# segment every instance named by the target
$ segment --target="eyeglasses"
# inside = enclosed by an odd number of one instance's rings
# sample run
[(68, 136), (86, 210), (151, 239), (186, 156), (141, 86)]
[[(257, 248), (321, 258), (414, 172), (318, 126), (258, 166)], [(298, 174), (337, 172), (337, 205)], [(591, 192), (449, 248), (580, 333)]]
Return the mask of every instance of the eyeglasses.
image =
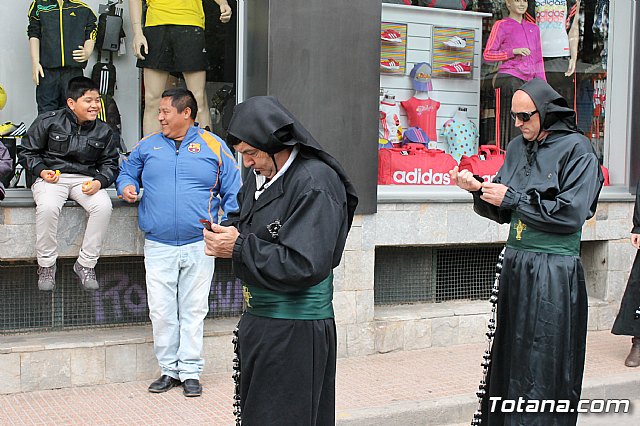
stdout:
[(534, 115), (539, 112), (536, 109), (535, 111), (529, 112), (517, 112), (517, 113), (512, 111), (510, 112), (511, 116), (515, 122), (516, 118), (523, 122), (528, 122), (532, 117)]

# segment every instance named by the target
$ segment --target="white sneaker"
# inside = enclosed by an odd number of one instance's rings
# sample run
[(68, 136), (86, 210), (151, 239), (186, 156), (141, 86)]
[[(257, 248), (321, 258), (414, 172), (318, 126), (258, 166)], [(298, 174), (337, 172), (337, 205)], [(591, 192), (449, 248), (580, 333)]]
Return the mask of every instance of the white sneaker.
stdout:
[(443, 44), (451, 48), (456, 49), (464, 49), (466, 46), (466, 41), (465, 39), (458, 36), (453, 36), (448, 40), (443, 42)]

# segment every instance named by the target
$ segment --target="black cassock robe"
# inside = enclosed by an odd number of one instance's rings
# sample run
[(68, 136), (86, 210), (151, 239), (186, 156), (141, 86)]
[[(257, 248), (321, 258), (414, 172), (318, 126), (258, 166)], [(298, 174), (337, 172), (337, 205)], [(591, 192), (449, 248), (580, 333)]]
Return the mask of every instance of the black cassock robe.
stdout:
[[(238, 328), (238, 355), (240, 363), (239, 393), (243, 425), (326, 426), (335, 424), (336, 331), (332, 309), (318, 313), (316, 305), (331, 305), (332, 286), (317, 299), (306, 297), (313, 289), (321, 286), (340, 262), (357, 203), (354, 187), (337, 161), (326, 153), (302, 125), (274, 97), (254, 97), (236, 106), (229, 128), (228, 143), (244, 142), (271, 155), (296, 144), (300, 150), (286, 171), (256, 198), (256, 178), (251, 174), (244, 182), (238, 196), (239, 212), (229, 214), (226, 224), (235, 226), (240, 234), (235, 244), (232, 257), (234, 273), (244, 283), (248, 310), (241, 318)], [(264, 304), (265, 294), (278, 306), (291, 302), (276, 313), (257, 312), (259, 304)], [(293, 316), (285, 312), (287, 306), (296, 312)], [(311, 318), (304, 317), (311, 311)]]
[[(492, 397), (513, 400), (569, 400), (573, 408), (580, 397), (584, 363), (588, 306), (584, 274), (579, 255), (554, 254), (550, 252), (522, 250), (510, 247), (508, 242), (503, 265), (498, 299), (496, 332), (487, 382), (487, 390), (482, 409), (482, 425), (574, 425), (578, 414), (500, 412), (499, 408), (491, 413)], [(521, 135), (510, 141), (504, 165), (493, 181), (509, 187), (501, 206), (496, 207), (480, 199), (481, 191), (474, 193), (474, 210), (479, 214), (500, 223), (509, 223), (516, 215), (526, 227), (555, 236), (568, 236), (580, 231), (584, 222), (594, 214), (603, 179), (597, 158), (588, 140), (575, 130), (573, 111), (568, 108), (565, 101), (543, 81), (535, 79), (521, 87), (532, 98), (538, 110), (543, 128), (551, 132), (542, 142), (528, 142)]]
[[(640, 337), (640, 319), (635, 321), (634, 316), (636, 310), (640, 305), (640, 251), (637, 251), (624, 295), (622, 299), (620, 309), (612, 329), (612, 334)], [(633, 219), (633, 226), (631, 233), (636, 234), (640, 234), (640, 180), (636, 190), (636, 198)]]

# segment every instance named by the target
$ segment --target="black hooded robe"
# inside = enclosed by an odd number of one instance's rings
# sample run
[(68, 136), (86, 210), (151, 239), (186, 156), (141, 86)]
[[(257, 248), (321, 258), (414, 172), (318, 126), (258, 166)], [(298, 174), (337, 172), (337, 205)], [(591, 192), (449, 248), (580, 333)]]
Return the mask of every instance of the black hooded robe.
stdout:
[[(482, 407), (482, 425), (574, 425), (577, 420), (577, 413), (526, 413), (528, 401), (537, 400), (570, 401), (570, 407), (574, 409), (580, 397), (584, 364), (588, 307), (584, 273), (579, 254), (579, 233), (586, 219), (594, 215), (603, 179), (597, 158), (588, 140), (576, 130), (574, 114), (563, 99), (544, 81), (535, 78), (521, 87), (533, 100), (540, 115), (542, 127), (551, 133), (541, 142), (528, 142), (521, 135), (510, 141), (504, 164), (493, 181), (509, 187), (501, 206), (496, 207), (480, 199), (481, 191), (474, 192), (474, 211), (499, 223), (510, 223), (510, 237), (507, 244), (499, 286), (496, 332), (487, 379), (487, 390)], [(549, 249), (516, 249), (513, 244), (518, 218), (526, 228), (520, 230), (522, 242), (545, 246), (549, 240), (554, 242), (572, 240), (573, 254), (557, 254), (567, 249), (562, 243)], [(522, 410), (505, 406), (502, 413), (499, 401), (507, 399), (517, 402), (523, 398)]]
[[(640, 305), (640, 249), (636, 255), (617, 317), (612, 328), (612, 333), (618, 335), (626, 335), (636, 337), (640, 337), (640, 320), (633, 319), (636, 310)], [(640, 180), (636, 190), (636, 197), (633, 218), (633, 227), (631, 231), (632, 234), (640, 234)]]
[[(272, 154), (296, 144), (300, 150), (288, 169), (255, 200), (256, 180), (251, 173), (238, 194), (239, 213), (229, 215), (228, 225), (234, 225), (240, 233), (233, 250), (232, 260), (234, 273), (243, 281), (247, 308), (240, 321), (238, 332), (238, 354), (240, 362), (240, 399), (243, 425), (327, 426), (335, 423), (336, 330), (332, 306), (332, 284), (327, 287), (327, 291), (310, 301), (305, 295), (332, 279), (332, 271), (340, 262), (357, 203), (355, 191), (344, 171), (335, 159), (327, 154), (299, 122), (274, 97), (254, 97), (236, 106), (228, 131), (228, 143), (232, 145), (242, 141), (262, 151)], [(269, 305), (267, 300), (282, 299), (271, 312), (259, 311), (259, 306)], [(316, 309), (322, 303), (329, 311), (307, 315)]]

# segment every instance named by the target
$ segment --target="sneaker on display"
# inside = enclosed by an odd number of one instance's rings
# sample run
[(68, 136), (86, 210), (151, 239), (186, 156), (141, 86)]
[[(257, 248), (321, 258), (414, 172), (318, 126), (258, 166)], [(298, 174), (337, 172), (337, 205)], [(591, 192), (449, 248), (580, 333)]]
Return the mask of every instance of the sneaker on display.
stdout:
[(9, 135), (17, 129), (18, 129), (19, 125), (17, 125), (11, 122), (6, 122), (2, 124), (0, 124), (0, 136), (7, 136)]
[(400, 64), (395, 59), (391, 58), (387, 59), (385, 59), (380, 61), (380, 65), (383, 69), (392, 70), (396, 70), (400, 69)]
[(387, 29), (381, 33), (381, 40), (389, 42), (398, 43), (402, 42), (401, 34), (397, 31), (392, 29)]
[(83, 289), (87, 291), (94, 291), (98, 289), (99, 285), (96, 278), (95, 269), (93, 268), (85, 267), (81, 265), (76, 261), (73, 267), (73, 270), (80, 279)]
[(39, 266), (37, 272), (38, 276), (38, 286), (39, 290), (44, 291), (54, 291), (56, 282), (55, 284), (56, 264), (50, 267), (43, 267)]
[(454, 62), (456, 63), (444, 65), (440, 68), (444, 71), (451, 74), (456, 74), (460, 75), (465, 74), (471, 74), (471, 67), (469, 63)]
[(462, 49), (466, 47), (466, 41), (465, 39), (458, 36), (453, 36), (448, 40), (443, 42), (443, 44), (451, 48), (456, 49)]

